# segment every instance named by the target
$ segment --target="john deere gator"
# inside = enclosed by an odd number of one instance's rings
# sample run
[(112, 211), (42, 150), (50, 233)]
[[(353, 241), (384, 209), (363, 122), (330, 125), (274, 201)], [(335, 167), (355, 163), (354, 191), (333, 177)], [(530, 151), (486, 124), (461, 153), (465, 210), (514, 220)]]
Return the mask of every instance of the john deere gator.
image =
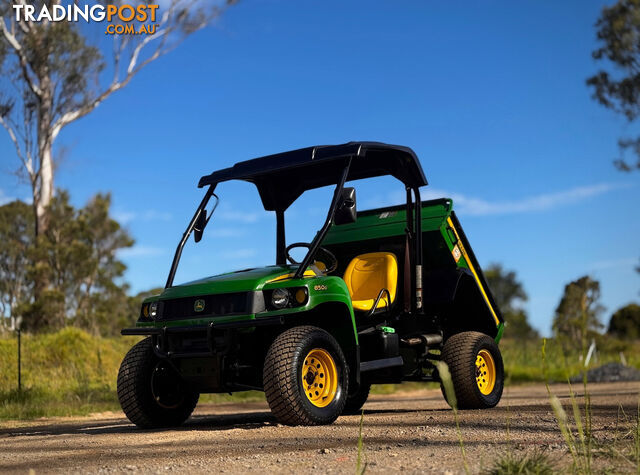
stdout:
[[(135, 328), (122, 329), (122, 334), (145, 336), (125, 356), (118, 375), (118, 398), (127, 417), (139, 427), (168, 427), (182, 424), (192, 414), (201, 393), (224, 393), (251, 390), (264, 391), (273, 415), (282, 423), (292, 425), (330, 424), (343, 413), (357, 412), (367, 400), (371, 384), (440, 381), (436, 363), (441, 360), (448, 364), (459, 409), (481, 409), (494, 407), (502, 397), (504, 373), (499, 343), (505, 324), (449, 198), (421, 201), (420, 190), (428, 184), (419, 161), (411, 148), (372, 142), (352, 142), (340, 145), (315, 146), (244, 161), (206, 175), (198, 180), (205, 193), (178, 245), (163, 293), (144, 300)], [(217, 185), (232, 180), (246, 181), (256, 186), (264, 209), (274, 213), (276, 224), (275, 262), (271, 266), (246, 269), (175, 285), (174, 279), (184, 245), (192, 234), (198, 243), (215, 210)], [(287, 243), (285, 232), (286, 211), (306, 190), (334, 186), (324, 224), (308, 242)], [(395, 206), (357, 212), (356, 187), (361, 180), (387, 175), (401, 181), (406, 191), (406, 201)], [(298, 261), (291, 255), (294, 248), (304, 249)]]

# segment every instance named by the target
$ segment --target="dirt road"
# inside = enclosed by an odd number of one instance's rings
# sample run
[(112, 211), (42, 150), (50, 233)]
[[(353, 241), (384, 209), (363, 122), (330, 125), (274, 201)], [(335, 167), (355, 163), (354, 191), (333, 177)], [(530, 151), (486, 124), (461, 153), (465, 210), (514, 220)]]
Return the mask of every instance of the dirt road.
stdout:
[[(26, 423), (5, 423), (0, 426), (0, 471), (22, 473), (32, 469), (36, 472), (121, 472), (130, 471), (153, 472), (322, 472), (355, 473), (360, 416), (342, 416), (333, 426), (292, 428), (279, 425), (272, 418), (265, 403), (247, 403), (238, 405), (200, 405), (191, 419), (181, 429), (160, 431), (138, 430), (118, 413), (100, 414), (89, 418), (42, 420)], [(385, 472), (398, 471), (440, 473), (460, 473), (464, 467), (453, 415), (444, 402), (438, 389), (388, 395), (373, 395), (365, 406), (363, 459), (367, 464), (367, 472)], [(569, 462), (566, 448), (549, 404), (544, 385), (514, 387), (507, 390), (499, 406), (493, 410), (461, 412), (459, 418), (467, 460), (473, 472), (489, 469), (497, 458), (510, 450), (515, 454), (542, 449), (561, 468)], [(591, 385), (594, 435), (602, 448), (610, 446), (613, 440), (628, 438), (630, 424), (619, 418), (621, 405), (629, 418), (636, 416), (640, 383), (603, 383)], [(629, 462), (602, 455), (595, 459), (599, 467), (614, 466), (616, 471), (633, 470)], [(553, 386), (552, 390), (567, 408), (569, 403), (567, 386)]]

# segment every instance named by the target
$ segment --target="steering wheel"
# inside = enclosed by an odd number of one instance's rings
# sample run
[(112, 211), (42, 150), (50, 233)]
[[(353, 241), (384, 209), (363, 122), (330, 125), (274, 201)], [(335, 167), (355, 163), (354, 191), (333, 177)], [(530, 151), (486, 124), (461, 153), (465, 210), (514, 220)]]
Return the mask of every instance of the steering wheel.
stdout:
[[(326, 248), (319, 246), (316, 252), (316, 256), (314, 256), (314, 261), (318, 254), (318, 253), (322, 253), (322, 257), (327, 257), (329, 260), (329, 265), (325, 264), (325, 269), (319, 269), (326, 274), (328, 274), (336, 270), (338, 265), (338, 261), (334, 254)], [(293, 249), (299, 247), (311, 248), (311, 243), (297, 242), (289, 245), (286, 249), (286, 256), (287, 260), (293, 264), (301, 264), (291, 257), (290, 252)]]

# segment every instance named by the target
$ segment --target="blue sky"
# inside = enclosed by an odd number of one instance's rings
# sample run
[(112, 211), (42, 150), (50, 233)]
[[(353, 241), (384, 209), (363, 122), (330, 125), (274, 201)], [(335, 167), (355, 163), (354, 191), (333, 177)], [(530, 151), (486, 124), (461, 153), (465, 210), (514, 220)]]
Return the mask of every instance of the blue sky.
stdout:
[[(461, 220), (481, 263), (499, 262), (516, 271), (530, 297), (526, 307), (532, 324), (546, 334), (565, 284), (587, 273), (601, 281), (605, 321), (617, 307), (639, 299), (640, 277), (633, 269), (640, 256), (640, 175), (619, 173), (612, 165), (618, 136), (635, 133), (633, 127), (592, 101), (584, 80), (597, 69), (589, 53), (595, 48), (595, 22), (603, 3), (578, 1), (472, 2), (336, 2), (246, 0), (229, 10), (216, 25), (189, 38), (180, 48), (154, 63), (89, 116), (63, 130), (58, 143), (68, 151), (57, 173), (56, 186), (68, 189), (79, 206), (100, 190), (112, 192), (114, 213), (136, 238), (136, 247), (121, 254), (128, 267), (126, 278), (136, 292), (164, 284), (174, 248), (203, 191), (196, 188), (198, 177), (241, 160), (303, 146), (361, 140), (374, 140), (411, 146), (419, 156), (430, 184), (424, 195), (453, 197)], [(188, 246), (176, 281), (269, 262), (274, 260), (274, 217), (261, 209), (257, 193), (248, 183), (219, 186), (221, 204), (202, 244)], [(288, 239), (310, 241), (322, 220), (328, 190), (316, 190), (290, 210)], [(7, 135), (0, 135), (0, 200), (29, 196), (28, 189), (10, 173), (19, 167)], [(389, 178), (357, 183), (359, 208), (397, 202), (401, 186)]]

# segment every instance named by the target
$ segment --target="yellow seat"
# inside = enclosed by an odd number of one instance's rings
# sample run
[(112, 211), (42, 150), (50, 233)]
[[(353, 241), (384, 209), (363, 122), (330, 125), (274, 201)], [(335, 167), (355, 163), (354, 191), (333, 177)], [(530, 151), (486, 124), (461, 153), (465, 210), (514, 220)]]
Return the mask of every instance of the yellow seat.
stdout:
[(376, 252), (359, 255), (349, 263), (344, 275), (344, 280), (351, 296), (353, 308), (362, 311), (371, 311), (376, 299), (382, 289), (388, 289), (391, 302), (387, 302), (389, 297), (384, 293), (378, 304), (377, 308), (383, 308), (395, 301), (398, 278), (398, 266), (396, 256), (388, 252)]

